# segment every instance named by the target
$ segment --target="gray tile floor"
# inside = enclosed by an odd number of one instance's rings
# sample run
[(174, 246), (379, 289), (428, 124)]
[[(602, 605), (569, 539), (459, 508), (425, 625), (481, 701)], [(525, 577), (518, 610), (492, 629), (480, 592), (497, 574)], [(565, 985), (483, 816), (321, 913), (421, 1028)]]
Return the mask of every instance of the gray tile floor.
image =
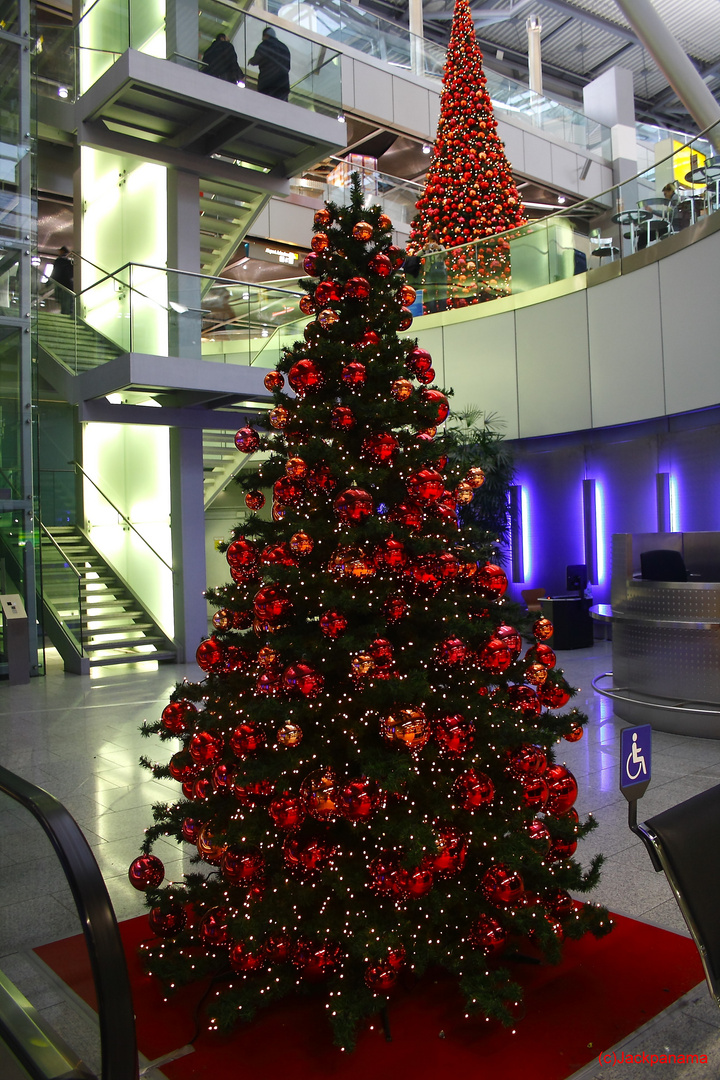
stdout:
[[(176, 785), (159, 783), (137, 764), (140, 753), (163, 755), (158, 743), (141, 739), (138, 729), (143, 720), (157, 718), (177, 680), (201, 677), (195, 665), (104, 669), (98, 677), (82, 678), (66, 674), (50, 655), (47, 676), (19, 688), (0, 683), (0, 762), (64, 801), (84, 831), (104, 875), (119, 919), (132, 917), (144, 911), (142, 898), (127, 881), (127, 867), (136, 854), (143, 831), (151, 821), (150, 805), (176, 794)], [(581, 689), (574, 703), (592, 718), (584, 738), (576, 744), (561, 744), (559, 756), (579, 780), (578, 812), (595, 814), (600, 825), (577, 852), (586, 863), (597, 850), (607, 855), (601, 883), (592, 898), (616, 911), (682, 933), (687, 932), (664, 876), (655, 874), (643, 846), (627, 828), (627, 807), (618, 789), (619, 731), (624, 725), (613, 716), (611, 702), (592, 691), (591, 678), (611, 669), (611, 646), (600, 641), (591, 649), (557, 654), (570, 682)], [(53, 1019), (65, 1008), (59, 988), (43, 979), (28, 951), (33, 946), (79, 932), (72, 899), (47, 841), (32, 818), (9, 799), (0, 795), (0, 967), (23, 988), (35, 1005)], [(720, 1011), (713, 1005), (703, 984), (638, 1032), (625, 1045), (626, 1052), (708, 1054), (708, 1065), (652, 1065), (653, 1080), (720, 1076)], [(638, 810), (641, 820), (720, 782), (720, 742), (656, 733), (653, 739), (653, 781)], [(645, 1074), (648, 1064), (596, 1065), (577, 1073), (577, 1080), (619, 1080)], [(161, 844), (158, 850), (170, 877), (180, 875), (182, 861), (174, 844)]]

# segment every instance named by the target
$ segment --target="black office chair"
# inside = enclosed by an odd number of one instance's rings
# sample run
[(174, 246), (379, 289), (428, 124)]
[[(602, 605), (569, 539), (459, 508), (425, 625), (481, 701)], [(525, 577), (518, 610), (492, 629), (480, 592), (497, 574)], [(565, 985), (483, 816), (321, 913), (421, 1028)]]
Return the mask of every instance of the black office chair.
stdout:
[(720, 784), (634, 827), (647, 849), (656, 871), (665, 873), (691, 935), (699, 951), (711, 996), (720, 1007)]
[(685, 582), (689, 579), (682, 555), (678, 551), (667, 549), (657, 549), (640, 553), (641, 578), (648, 580), (667, 582)]

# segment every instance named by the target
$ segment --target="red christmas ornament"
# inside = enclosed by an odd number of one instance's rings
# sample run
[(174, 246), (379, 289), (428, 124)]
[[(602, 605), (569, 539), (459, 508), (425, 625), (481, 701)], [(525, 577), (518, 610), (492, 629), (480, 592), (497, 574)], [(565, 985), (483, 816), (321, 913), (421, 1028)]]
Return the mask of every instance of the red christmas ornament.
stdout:
[(366, 777), (362, 777), (348, 782), (342, 789), (340, 796), (340, 807), (342, 816), (353, 823), (368, 820), (375, 812), (382, 803), (382, 796), (376, 782)]
[(387, 621), (391, 623), (397, 622), (408, 614), (409, 610), (409, 606), (402, 597), (392, 596), (387, 599), (383, 605), (383, 612)]
[(386, 964), (370, 964), (365, 968), (364, 980), (368, 988), (375, 993), (386, 995), (395, 985), (397, 981), (397, 972)]
[(217, 794), (229, 794), (232, 790), (237, 770), (233, 766), (222, 762), (217, 764), (213, 770), (211, 781), (213, 791)]
[(435, 651), (435, 660), (440, 666), (457, 667), (463, 665), (470, 655), (470, 651), (465, 643), (460, 639), (456, 637), (450, 637), (439, 643)]
[(140, 891), (157, 888), (161, 883), (165, 874), (163, 862), (154, 855), (141, 855), (131, 863), (128, 872), (129, 881), (134, 888)]
[(268, 413), (271, 426), (277, 430), (281, 430), (285, 428), (289, 422), (290, 418), (290, 412), (285, 406), (277, 406)]
[(290, 834), (283, 843), (283, 854), (286, 864), (290, 867), (306, 873), (314, 873), (327, 867), (335, 852), (334, 846), (326, 839), (314, 837), (301, 839), (295, 834)]
[(452, 758), (458, 757), (467, 752), (473, 745), (475, 734), (475, 727), (471, 718), (466, 718), (459, 714), (441, 717), (436, 723), (434, 733), (435, 741), (439, 744), (441, 755)]
[(336, 481), (331, 472), (327, 464), (321, 463), (309, 471), (306, 478), (306, 487), (312, 492), (327, 492), (333, 489), (336, 485)]
[(298, 306), (301, 312), (306, 315), (310, 315), (315, 313), (317, 309), (314, 300), (308, 295), (301, 297), (299, 301)]
[(374, 507), (372, 496), (367, 492), (358, 488), (349, 488), (343, 492), (334, 500), (333, 507), (336, 514), (341, 522), (354, 525), (358, 524), (373, 513)]
[(513, 657), (504, 640), (497, 637), (492, 637), (480, 651), (478, 655), (478, 663), (483, 670), (493, 674), (500, 674), (507, 670), (512, 662)]
[(357, 422), (351, 409), (345, 406), (338, 406), (332, 409), (330, 417), (330, 425), (332, 429), (337, 430), (347, 431), (353, 428)]
[(329, 248), (329, 239), (326, 233), (322, 232), (318, 232), (311, 238), (311, 247), (314, 252), (321, 253)]
[(502, 597), (507, 589), (508, 585), (508, 580), (504, 570), (495, 564), (487, 563), (479, 567), (474, 579), (476, 589), (484, 595), (489, 595), (496, 598)]
[(495, 632), (494, 636), (503, 642), (511, 653), (513, 661), (517, 659), (522, 649), (522, 637), (512, 626), (502, 625)]
[(431, 726), (423, 710), (418, 707), (411, 706), (403, 708), (396, 709), (381, 720), (381, 734), (387, 743), (403, 745), (412, 752), (417, 752), (425, 746), (431, 735)]
[(541, 686), (547, 680), (548, 670), (544, 663), (536, 662), (528, 665), (525, 669), (523, 678), (526, 682), (534, 686)]
[(314, 224), (320, 228), (323, 228), (330, 224), (332, 220), (332, 216), (330, 212), (327, 208), (323, 208), (315, 212), (314, 217)]
[(548, 646), (542, 643), (538, 643), (537, 645), (530, 649), (526, 655), (526, 659), (531, 659), (536, 660), (548, 668), (553, 668), (556, 664), (556, 656), (553, 650)]
[(265, 504), (265, 496), (259, 491), (255, 490), (247, 493), (244, 500), (248, 508), (253, 511), (259, 511)]
[(242, 537), (230, 543), (227, 549), (226, 554), (227, 561), (230, 566), (236, 568), (254, 568), (258, 559), (257, 547)]
[(268, 811), (275, 824), (282, 829), (295, 829), (303, 822), (306, 816), (304, 805), (301, 799), (293, 796), (286, 792), (269, 803)]
[(402, 308), (399, 316), (397, 325), (399, 330), (402, 331), (407, 330), (412, 324), (413, 320), (413, 316), (408, 308)]
[(184, 700), (170, 702), (163, 710), (161, 717), (162, 726), (172, 734), (179, 735), (187, 732), (193, 728), (197, 718), (197, 710), (191, 702)]
[(288, 381), (293, 390), (300, 395), (320, 389), (324, 383), (324, 376), (322, 370), (312, 359), (302, 359), (293, 365), (288, 374)]
[(566, 918), (574, 913), (575, 909), (575, 903), (569, 893), (561, 889), (551, 891), (545, 898), (544, 901), (552, 915), (559, 919)]
[(324, 635), (334, 640), (341, 636), (347, 628), (348, 623), (346, 618), (340, 613), (336, 611), (329, 611), (323, 613), (320, 618), (319, 623), (321, 631)]
[(577, 848), (577, 841), (563, 839), (555, 837), (549, 847), (548, 856), (551, 861), (559, 861), (570, 858), (575, 852)]
[[(426, 373), (419, 373), (415, 376), (419, 382), (425, 385), (432, 383), (436, 377), (436, 371), (431, 367)], [(405, 327), (400, 326), (400, 329), (404, 329)]]
[(538, 695), (529, 687), (520, 685), (511, 687), (508, 696), (508, 705), (512, 710), (523, 714), (526, 719), (530, 720), (540, 715), (542, 708)]
[(521, 776), (540, 776), (547, 770), (547, 757), (542, 747), (531, 744), (524, 744), (510, 754), (509, 764), (512, 771)]
[(549, 790), (549, 796), (547, 806), (549, 812), (556, 816), (566, 813), (573, 805), (577, 798), (578, 788), (575, 778), (571, 772), (561, 765), (554, 765), (549, 767), (545, 775)]
[(227, 909), (223, 907), (215, 907), (209, 909), (202, 918), (199, 925), (199, 936), (202, 943), (207, 947), (215, 948), (228, 944), (230, 937), (227, 923), (228, 915)]
[(434, 875), (431, 869), (427, 866), (423, 866), (411, 871), (408, 875), (406, 886), (406, 891), (408, 896), (414, 899), (419, 898), (427, 894), (432, 889), (434, 882)]
[(252, 723), (244, 723), (237, 726), (233, 731), (229, 739), (230, 748), (235, 756), (242, 759), (258, 752), (265, 746), (266, 738), (264, 732)]
[(564, 707), (570, 699), (570, 694), (565, 689), (558, 685), (550, 683), (546, 681), (538, 690), (538, 697), (542, 705), (551, 709), (556, 709)]
[(176, 937), (185, 927), (187, 919), (184, 909), (178, 903), (171, 903), (167, 908), (163, 909), (159, 907), (152, 908), (148, 917), (149, 925), (152, 933), (159, 937), (168, 938)]
[(210, 672), (219, 670), (222, 666), (224, 662), (224, 654), (222, 646), (218, 643), (214, 636), (209, 637), (201, 643), (196, 652), (196, 661), (198, 665), (202, 670)]
[(323, 307), (330, 303), (340, 301), (342, 297), (342, 286), (336, 282), (331, 280), (326, 280), (318, 284), (315, 291), (315, 301), (317, 305)]
[(554, 628), (551, 622), (544, 618), (540, 618), (533, 624), (533, 633), (537, 640), (544, 641), (552, 637)]
[(408, 491), (412, 498), (423, 503), (434, 503), (443, 495), (445, 488), (443, 477), (435, 470), (428, 468), (424, 468), (410, 475), (407, 480)]
[(548, 786), (544, 778), (540, 776), (525, 776), (520, 779), (521, 797), (524, 805), (532, 809), (537, 812), (545, 808), (548, 798)]
[(265, 958), (263, 952), (253, 951), (247, 943), (243, 942), (237, 942), (231, 946), (229, 954), (229, 960), (231, 968), (238, 974), (246, 975), (259, 972), (265, 966)]
[(232, 844), (227, 846), (222, 856), (220, 866), (224, 878), (233, 885), (242, 886), (248, 885), (263, 874), (264, 868), (264, 858), (258, 849)]
[(387, 433), (379, 433), (371, 435), (364, 439), (361, 448), (361, 454), (369, 459), (376, 464), (382, 464), (391, 461), (398, 448), (399, 444), (397, 439), (394, 435)]
[(350, 299), (361, 300), (369, 299), (371, 288), (369, 281), (363, 277), (353, 277), (347, 281), (344, 292), (346, 297)]
[(503, 864), (497, 864), (492, 866), (486, 871), (481, 880), (481, 888), (488, 901), (496, 905), (516, 903), (524, 893), (524, 884), (520, 875), (517, 871), (512, 870)]
[(410, 284), (404, 283), (398, 291), (397, 298), (402, 305), (410, 305), (414, 303), (417, 295), (416, 291)]
[(421, 392), (421, 397), (424, 402), (432, 405), (436, 410), (434, 422), (438, 424), (444, 422), (449, 414), (449, 404), (445, 395), (441, 392), (437, 390), (429, 389), (423, 386)]
[(263, 780), (253, 783), (246, 783), (246, 784), (234, 782), (233, 789), (233, 793), (238, 802), (245, 806), (253, 807), (267, 802), (272, 798), (274, 791), (274, 786), (269, 780)]
[(410, 374), (416, 377), (419, 373), (423, 374), (432, 369), (432, 358), (430, 353), (419, 347), (415, 346), (409, 352), (405, 362), (406, 367)]
[(188, 745), (188, 750), (193, 760), (200, 765), (206, 765), (213, 764), (222, 756), (224, 741), (222, 737), (205, 731), (194, 733)]
[(317, 276), (322, 272), (318, 264), (319, 262), (317, 252), (313, 251), (304, 258), (303, 266), (306, 273), (310, 276)]
[(285, 380), (283, 375), (277, 371), (271, 371), (266, 374), (263, 381), (266, 388), (267, 389), (272, 392), (278, 391), (283, 388)]
[(397, 378), (391, 385), (391, 395), (398, 401), (404, 401), (412, 395), (413, 389), (412, 383), (408, 380), (403, 378)]
[(310, 665), (306, 663), (300, 662), (290, 666), (284, 671), (282, 679), (283, 685), (288, 693), (300, 695), (307, 698), (317, 697), (322, 690), (324, 683), (324, 677), (320, 674)]
[(497, 955), (505, 946), (507, 934), (499, 922), (491, 916), (482, 914), (472, 924), (468, 933), (468, 943), (475, 949), (482, 952), (487, 956)]
[(393, 662), (393, 647), (390, 641), (384, 638), (376, 638), (369, 646), (368, 651), (374, 663), (376, 668), (384, 668), (390, 666)]
[(254, 602), (255, 615), (259, 620), (272, 624), (278, 623), (289, 615), (292, 608), (292, 602), (286, 590), (280, 586), (269, 585), (263, 588), (255, 595)]
[(349, 363), (342, 368), (341, 376), (342, 380), (346, 385), (353, 386), (359, 386), (364, 384), (366, 380), (366, 368), (364, 364), (358, 361), (354, 361)]
[(469, 769), (458, 777), (453, 788), (456, 799), (463, 809), (471, 810), (490, 803), (494, 800), (495, 790), (494, 785), (490, 777), (473, 769)]
[(384, 567), (390, 569), (398, 569), (403, 567), (407, 562), (408, 558), (405, 546), (402, 542), (391, 537), (376, 547), (373, 556), (375, 566), (379, 569)]
[(361, 221), (353, 225), (352, 234), (354, 238), (363, 242), (367, 242), (372, 238), (374, 231), (373, 227), (369, 222)]
[(339, 805), (340, 791), (336, 775), (332, 769), (326, 768), (316, 770), (309, 774), (302, 783), (300, 789), (300, 795), (307, 813), (318, 820), (325, 821), (331, 821), (340, 815)]
[(247, 453), (253, 453), (260, 447), (260, 436), (255, 430), (249, 427), (244, 427), (237, 431), (234, 439), (236, 447), (240, 452)]
[(551, 835), (543, 823), (537, 819), (533, 819), (527, 826), (527, 832), (530, 839), (535, 847), (545, 855), (549, 851), (551, 842)]
[(196, 844), (201, 827), (201, 823), (191, 818), (184, 818), (182, 824), (181, 829), (182, 837), (187, 843)]
[(452, 826), (442, 826), (438, 831), (436, 838), (437, 854), (429, 856), (428, 861), (432, 871), (442, 877), (452, 877), (461, 870), (464, 864), (467, 853), (468, 844), (467, 839), (461, 832)]
[(196, 776), (200, 767), (192, 759), (186, 751), (181, 751), (173, 755), (168, 765), (168, 768), (172, 778), (178, 782), (183, 782)]
[(416, 504), (408, 502), (397, 504), (392, 508), (388, 514), (388, 520), (404, 526), (415, 533), (421, 530), (423, 522), (423, 511), (421, 507)]
[(562, 736), (564, 740), (572, 743), (580, 740), (583, 736), (583, 729), (582, 725), (578, 724)]
[(378, 253), (369, 260), (368, 265), (368, 269), (380, 277), (384, 278), (389, 277), (393, 270), (393, 266), (392, 262), (388, 256), (382, 253)]
[(378, 345), (380, 342), (380, 337), (375, 330), (370, 330), (365, 332), (357, 343), (356, 347), (361, 348)]

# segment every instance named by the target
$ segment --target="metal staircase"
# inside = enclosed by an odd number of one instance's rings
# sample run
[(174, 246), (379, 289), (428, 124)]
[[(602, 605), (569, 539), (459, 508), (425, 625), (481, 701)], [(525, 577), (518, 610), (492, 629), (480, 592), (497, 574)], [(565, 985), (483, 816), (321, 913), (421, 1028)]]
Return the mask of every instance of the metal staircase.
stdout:
[(74, 374), (80, 374), (107, 363), (122, 354), (124, 350), (86, 323), (69, 315), (39, 311), (37, 315), (36, 331), (39, 361), (48, 358)]
[[(76, 525), (41, 528), (42, 589), (46, 631), (70, 670), (148, 660), (157, 661), (175, 661), (177, 656), (175, 646), (145, 609), (131, 589), (94, 548), (85, 534)], [(76, 657), (65, 655), (71, 645), (75, 648)]]
[[(200, 251), (201, 274), (215, 276), (222, 272), (246, 234), (252, 222), (270, 199), (270, 193), (253, 192), (245, 185), (235, 184), (215, 178), (202, 177), (200, 181)], [(208, 281), (206, 288), (213, 283)]]

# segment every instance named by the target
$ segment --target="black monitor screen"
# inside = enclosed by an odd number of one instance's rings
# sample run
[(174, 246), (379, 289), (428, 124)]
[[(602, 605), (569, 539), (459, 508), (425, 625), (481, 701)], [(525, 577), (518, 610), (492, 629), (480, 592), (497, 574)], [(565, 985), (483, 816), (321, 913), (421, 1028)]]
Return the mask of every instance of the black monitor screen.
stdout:
[(588, 582), (587, 569), (586, 564), (579, 564), (575, 565), (568, 565), (566, 568), (566, 586), (567, 590), (581, 594), (585, 591)]

